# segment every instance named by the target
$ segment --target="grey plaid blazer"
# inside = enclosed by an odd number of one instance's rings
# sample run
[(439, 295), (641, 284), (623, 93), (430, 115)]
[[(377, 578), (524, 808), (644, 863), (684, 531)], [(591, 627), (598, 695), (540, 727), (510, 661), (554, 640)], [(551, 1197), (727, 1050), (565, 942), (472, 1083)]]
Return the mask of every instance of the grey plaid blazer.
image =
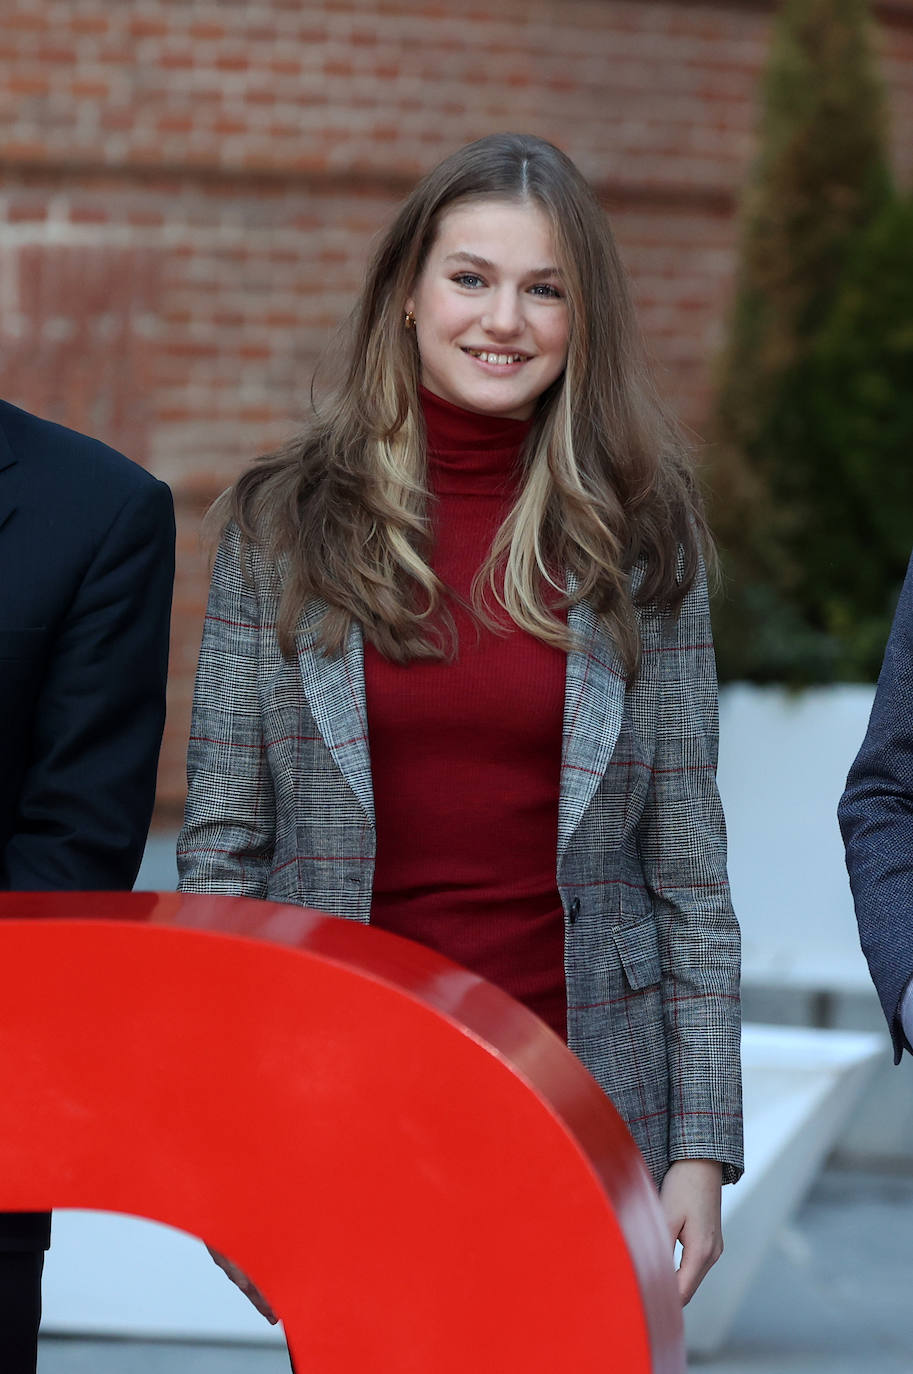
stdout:
[[(568, 654), (556, 874), (566, 918), (565, 955), (569, 1044), (618, 1107), (658, 1183), (673, 1160), (706, 1157), (722, 1162), (726, 1181), (735, 1181), (742, 1169), (739, 1039), (739, 936), (726, 877), (724, 824), (716, 786), (717, 691), (704, 580), (690, 592), (678, 621), (649, 610), (642, 613), (643, 667), (630, 687), (602, 625), (585, 604), (568, 614), (580, 647)], [(354, 627), (343, 655), (329, 660), (314, 646), (320, 603), (302, 617), (296, 662), (282, 659), (275, 634), (279, 576), (252, 550), (247, 577), (242, 573), (238, 532), (229, 526), (215, 561), (196, 686), (188, 763), (189, 797), (178, 848), (182, 890), (289, 901), (367, 923), (370, 919), (375, 835), (361, 633)]]

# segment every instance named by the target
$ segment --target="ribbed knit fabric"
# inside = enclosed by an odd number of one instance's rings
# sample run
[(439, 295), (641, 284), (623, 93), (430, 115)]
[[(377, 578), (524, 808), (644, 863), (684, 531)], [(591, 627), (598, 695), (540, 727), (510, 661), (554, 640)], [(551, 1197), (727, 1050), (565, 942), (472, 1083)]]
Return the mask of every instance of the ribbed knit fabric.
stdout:
[[(536, 1012), (562, 1036), (566, 1036), (566, 1000), (563, 961), (563, 916), (555, 878), (559, 781), (566, 656), (512, 626), (502, 637), (484, 628), (456, 601), (451, 602), (460, 642), (456, 661), (393, 665), (366, 644), (365, 664), (369, 733), (377, 824), (377, 852), (372, 923), (431, 947), (492, 981)], [(429, 483), (434, 499), (432, 564), (443, 582), (465, 600), (516, 489), (519, 450), (528, 431), (528, 423), (467, 412), (423, 390), (422, 399), (429, 439)]]

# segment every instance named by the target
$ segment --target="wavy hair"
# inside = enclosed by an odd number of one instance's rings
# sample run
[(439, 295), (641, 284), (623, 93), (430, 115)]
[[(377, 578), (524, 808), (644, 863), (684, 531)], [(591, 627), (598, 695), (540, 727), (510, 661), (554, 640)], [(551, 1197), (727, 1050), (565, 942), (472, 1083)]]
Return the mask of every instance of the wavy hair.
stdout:
[[(526, 444), (519, 492), (473, 585), (472, 609), (490, 625), (490, 593), (518, 626), (546, 643), (568, 650), (573, 642), (562, 611), (584, 599), (602, 616), (630, 676), (638, 669), (640, 641), (635, 605), (652, 603), (674, 614), (692, 584), (709, 539), (686, 446), (653, 387), (626, 277), (605, 213), (582, 174), (560, 149), (534, 136), (500, 133), (472, 143), (445, 159), (415, 187), (380, 242), (349, 325), (347, 354), (332, 393), (316, 405), (308, 431), (281, 450), (258, 460), (217, 503), (212, 515), (221, 523), (236, 520), (246, 548), (255, 543), (282, 574), (277, 632), (283, 654), (291, 655), (302, 609), (314, 597), (326, 603), (318, 636), (326, 654), (339, 653), (354, 620), (382, 654), (401, 664), (420, 657), (446, 657), (454, 650), (447, 592), (431, 569), (424, 425), (418, 399), (420, 364), (413, 330), (404, 329), (404, 304), (425, 263), (442, 216), (452, 207), (483, 198), (531, 201), (548, 216), (569, 305), (569, 350), (565, 371), (538, 400)], [(631, 595), (631, 571), (638, 562), (643, 569), (636, 596)]]

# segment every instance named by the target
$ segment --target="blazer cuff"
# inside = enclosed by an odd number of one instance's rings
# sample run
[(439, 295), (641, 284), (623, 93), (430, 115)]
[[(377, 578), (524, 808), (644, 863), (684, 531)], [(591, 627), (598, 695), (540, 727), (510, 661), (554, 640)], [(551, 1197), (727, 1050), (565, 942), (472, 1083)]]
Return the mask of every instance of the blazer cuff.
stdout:
[(913, 1053), (913, 976), (907, 984), (900, 1001), (898, 1013), (898, 1018), (906, 1043), (905, 1048)]

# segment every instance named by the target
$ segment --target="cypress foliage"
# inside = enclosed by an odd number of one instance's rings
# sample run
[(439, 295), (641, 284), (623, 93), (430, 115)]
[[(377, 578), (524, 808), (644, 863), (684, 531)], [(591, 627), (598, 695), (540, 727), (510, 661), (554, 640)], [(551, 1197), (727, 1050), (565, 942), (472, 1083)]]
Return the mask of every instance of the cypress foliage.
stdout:
[(818, 334), (807, 362), (797, 370), (794, 421), (807, 458), (794, 489), (794, 505), (799, 508), (806, 546), (815, 555), (807, 560), (799, 600), (807, 618), (816, 622), (835, 648), (834, 672), (841, 679), (874, 679), (878, 673), (893, 611), (913, 543), (913, 199), (896, 198), (885, 207), (852, 251), (831, 310)]
[[(892, 201), (891, 182), (885, 153), (885, 101), (872, 56), (866, 0), (785, 0), (775, 22), (765, 83), (759, 154), (743, 203), (741, 257), (728, 347), (723, 362), (711, 465), (711, 518), (721, 546), (725, 585), (715, 607), (721, 676), (798, 682), (827, 680), (847, 670), (840, 635), (855, 613), (848, 601), (836, 616), (827, 610), (834, 598), (828, 576), (836, 569), (834, 540), (816, 550), (813, 537), (822, 530), (815, 505), (826, 483), (817, 469), (828, 451), (812, 439), (821, 416), (825, 361), (817, 351), (822, 331), (835, 329), (834, 306), (862, 233)], [(858, 533), (838, 550), (838, 562), (859, 558)], [(811, 401), (810, 371), (815, 368), (817, 400)]]

